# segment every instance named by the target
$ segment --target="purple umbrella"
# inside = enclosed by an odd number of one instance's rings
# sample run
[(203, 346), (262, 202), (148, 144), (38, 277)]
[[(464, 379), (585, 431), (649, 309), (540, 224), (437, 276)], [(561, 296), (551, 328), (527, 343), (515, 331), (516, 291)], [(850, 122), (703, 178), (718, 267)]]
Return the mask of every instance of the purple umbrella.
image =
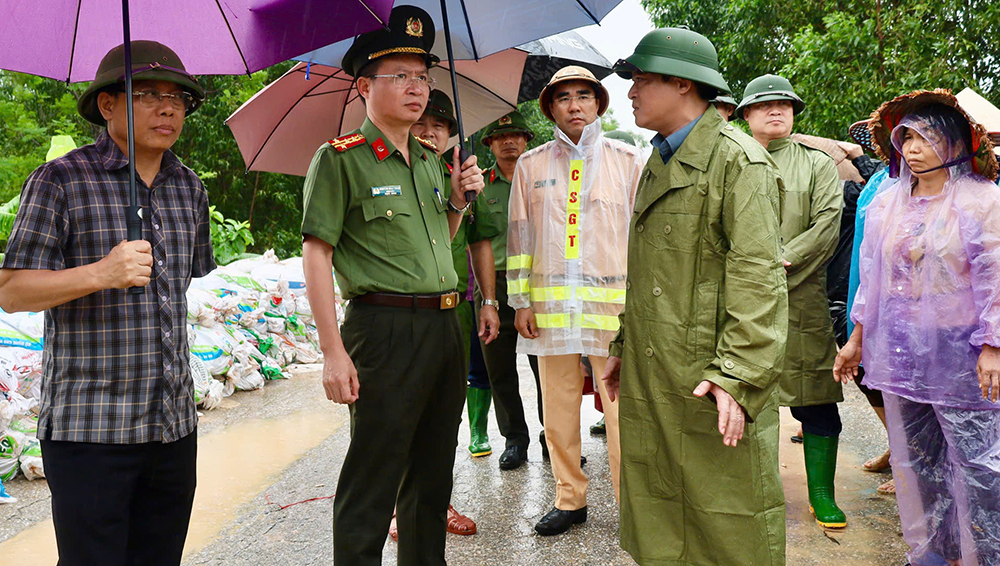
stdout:
[[(0, 21), (0, 68), (71, 82), (91, 81), (101, 58), (124, 38), (126, 68), (131, 68), (130, 41), (134, 29), (136, 38), (155, 40), (172, 48), (185, 63), (186, 70), (193, 74), (248, 74), (313, 49), (375, 29), (386, 23), (393, 0), (168, 0), (20, 0), (7, 0), (3, 5), (3, 17)], [(135, 164), (130, 158), (130, 202), (126, 217), (129, 239), (141, 239), (141, 212), (137, 206)], [(127, 96), (128, 154), (133, 155), (133, 97)], [(125, 78), (127, 93), (132, 91), (131, 72)]]

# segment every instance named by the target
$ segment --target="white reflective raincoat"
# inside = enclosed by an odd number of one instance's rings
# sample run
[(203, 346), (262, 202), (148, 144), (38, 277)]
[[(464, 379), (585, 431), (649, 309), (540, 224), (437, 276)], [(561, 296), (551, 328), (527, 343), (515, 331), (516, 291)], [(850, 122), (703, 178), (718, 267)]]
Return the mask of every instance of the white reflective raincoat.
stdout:
[(585, 128), (578, 145), (558, 128), (554, 128), (556, 139), (520, 156), (513, 178), (510, 197), (507, 252), (508, 303), (514, 309), (533, 308), (540, 336), (532, 340), (518, 336), (517, 352), (543, 356), (574, 354), (607, 356), (609, 344), (619, 328), (618, 315), (625, 302), (628, 232), (637, 186), (644, 163), (638, 149), (619, 141), (604, 138), (599, 118)]

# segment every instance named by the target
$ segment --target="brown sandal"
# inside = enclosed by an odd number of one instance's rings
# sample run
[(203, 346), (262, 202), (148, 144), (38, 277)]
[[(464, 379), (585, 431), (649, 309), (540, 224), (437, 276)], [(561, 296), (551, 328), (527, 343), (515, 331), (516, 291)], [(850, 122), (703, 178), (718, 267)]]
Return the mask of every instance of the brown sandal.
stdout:
[(398, 531), (396, 521), (396, 514), (394, 509), (394, 512), (392, 518), (389, 529), (389, 536), (394, 542), (398, 542)]
[(447, 532), (458, 535), (466, 536), (476, 534), (477, 530), (475, 522), (470, 518), (459, 513), (454, 507), (450, 505), (448, 510), (447, 521)]

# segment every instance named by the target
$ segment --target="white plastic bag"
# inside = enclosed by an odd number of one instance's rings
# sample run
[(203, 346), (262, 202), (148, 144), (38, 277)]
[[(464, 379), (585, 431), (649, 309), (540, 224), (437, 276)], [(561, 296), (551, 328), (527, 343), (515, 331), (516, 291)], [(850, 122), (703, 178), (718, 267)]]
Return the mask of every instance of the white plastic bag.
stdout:
[(8, 481), (16, 477), (19, 465), (19, 458), (22, 452), (26, 442), (26, 437), (21, 433), (9, 430), (7, 430), (0, 435), (0, 480), (4, 481)]
[(200, 358), (211, 375), (223, 375), (230, 368), (233, 362), (232, 357), (233, 341), (230, 335), (222, 328), (208, 328), (198, 325), (190, 325), (189, 330), (189, 341), (191, 353)]
[(45, 477), (40, 444), (36, 438), (27, 438), (22, 451), (19, 457), (20, 468), (26, 479), (31, 480), (40, 479)]

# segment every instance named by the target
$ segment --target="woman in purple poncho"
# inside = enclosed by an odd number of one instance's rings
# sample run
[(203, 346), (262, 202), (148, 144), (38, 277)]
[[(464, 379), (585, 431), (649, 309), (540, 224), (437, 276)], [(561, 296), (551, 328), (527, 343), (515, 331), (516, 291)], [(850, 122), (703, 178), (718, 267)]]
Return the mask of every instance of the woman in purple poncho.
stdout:
[(869, 208), (859, 260), (861, 280), (851, 317), (857, 326), (833, 366), (835, 380), (853, 379), (863, 359), (867, 385), (884, 392), (893, 470), (904, 537), (911, 549), (908, 556), (913, 566), (1000, 566), (1000, 342), (1000, 190), (991, 182), (997, 177), (997, 161), (984, 129), (969, 118), (948, 91), (919, 91), (885, 103), (873, 115), (870, 127), (881, 155), (898, 181), (876, 197)]

